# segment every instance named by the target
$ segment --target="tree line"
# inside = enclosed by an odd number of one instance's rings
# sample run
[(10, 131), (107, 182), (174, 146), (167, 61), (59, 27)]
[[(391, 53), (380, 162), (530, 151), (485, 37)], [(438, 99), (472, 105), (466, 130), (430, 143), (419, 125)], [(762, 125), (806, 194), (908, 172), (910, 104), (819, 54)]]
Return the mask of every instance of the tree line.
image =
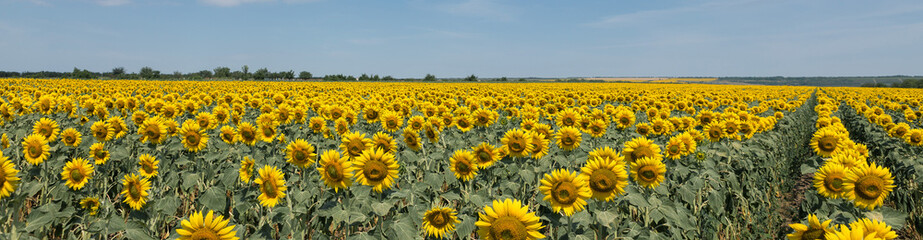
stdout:
[[(919, 79), (905, 79), (900, 82), (895, 82), (890, 85), (890, 87), (899, 88), (923, 88), (923, 78)], [(888, 85), (881, 83), (867, 83), (860, 86), (864, 87), (889, 87)]]
[[(203, 70), (196, 72), (184, 73), (177, 71), (170, 73), (161, 72), (150, 67), (142, 67), (138, 72), (129, 72), (123, 67), (116, 67), (108, 72), (93, 72), (86, 69), (75, 68), (70, 72), (58, 72), (50, 71), (28, 72), (0, 71), (0, 78), (12, 78), (16, 77), (31, 78), (61, 78), (84, 79), (131, 79), (154, 80), (261, 80), (271, 81), (302, 80), (341, 81), (421, 81), (425, 82), (448, 81), (465, 81), (469, 82), (488, 81), (509, 81), (506, 77), (486, 79), (482, 79), (473, 74), (464, 78), (454, 78), (438, 79), (432, 74), (427, 74), (422, 78), (395, 78), (391, 76), (380, 76), (376, 74), (363, 74), (358, 77), (351, 75), (338, 74), (326, 75), (322, 77), (315, 77), (311, 72), (301, 71), (297, 75), (291, 70), (287, 71), (273, 72), (264, 67), (251, 72), (249, 66), (245, 65), (234, 71), (227, 67), (218, 67), (211, 70)], [(526, 81), (521, 77), (518, 81)]]

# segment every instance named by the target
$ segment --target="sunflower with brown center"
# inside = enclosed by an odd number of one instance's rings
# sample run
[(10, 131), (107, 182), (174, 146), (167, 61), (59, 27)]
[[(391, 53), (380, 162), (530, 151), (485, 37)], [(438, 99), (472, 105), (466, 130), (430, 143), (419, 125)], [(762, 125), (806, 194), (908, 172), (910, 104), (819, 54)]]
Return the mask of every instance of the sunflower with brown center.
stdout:
[(286, 161), (300, 168), (306, 168), (313, 164), (317, 156), (315, 151), (315, 147), (306, 141), (302, 139), (297, 139), (288, 144), (285, 150), (286, 157)]
[(666, 167), (659, 158), (643, 157), (631, 163), (631, 174), (635, 182), (644, 187), (647, 187), (652, 189), (660, 185), (664, 181), (665, 177)]
[(829, 127), (821, 129), (814, 133), (813, 137), (811, 140), (810, 145), (819, 156), (824, 157), (830, 157), (837, 150), (839, 146), (844, 140), (844, 138), (848, 138), (848, 136), (845, 136), (836, 132), (835, 129)]
[(83, 188), (90, 178), (91, 179), (94, 171), (94, 167), (87, 160), (80, 158), (75, 158), (75, 159), (66, 163), (61, 173), (62, 178), (65, 182), (66, 186), (74, 190), (78, 190)]
[(906, 134), (903, 137), (906, 143), (907, 143), (914, 146), (923, 146), (923, 129), (912, 129)]
[(452, 170), (456, 178), (462, 181), (469, 181), (473, 179), (477, 174), (478, 166), (476, 159), (474, 155), (471, 151), (463, 150), (456, 150), (450, 158), (450, 170)]
[[(138, 133), (142, 137), (139, 139), (142, 143), (149, 142), (152, 144), (158, 144), (162, 142), (167, 138), (168, 134), (166, 126), (160, 118), (154, 117), (144, 119), (138, 129)], [(95, 131), (94, 134), (95, 137)]]
[(587, 199), (593, 195), (586, 175), (579, 175), (575, 172), (571, 172), (565, 169), (558, 169), (549, 174), (545, 174), (545, 176), (541, 181), (541, 185), (538, 189), (545, 195), (544, 200), (551, 204), (553, 211), (561, 213), (562, 211), (566, 216), (571, 216), (575, 213), (583, 210)]
[(435, 144), (439, 141), (439, 137), (440, 131), (438, 127), (439, 126), (434, 126), (430, 123), (429, 122), (425, 123), (423, 128), (423, 132), (425, 136), (430, 142)]
[(19, 171), (11, 161), (0, 152), (0, 199), (10, 196), (18, 187), (21, 180), (20, 178), (16, 176), (19, 172)]
[(122, 181), (123, 185), (123, 190), (121, 193), (125, 198), (122, 202), (129, 204), (130, 207), (135, 210), (140, 210), (146, 203), (148, 199), (149, 193), (150, 188), (151, 188), (149, 180), (145, 178), (141, 178), (133, 173), (125, 175)]
[(881, 206), (895, 186), (893, 176), (888, 168), (879, 166), (874, 162), (869, 165), (865, 164), (861, 164), (847, 172), (845, 180), (843, 184), (844, 193), (844, 197), (853, 201), (857, 207), (864, 208), (872, 211), (876, 207)]
[(229, 225), (228, 223), (230, 219), (225, 220), (223, 216), (214, 214), (213, 211), (209, 211), (204, 217), (201, 211), (196, 211), (190, 216), (188, 220), (182, 220), (181, 224), (182, 228), (177, 229), (176, 231), (180, 236), (176, 239), (183, 240), (200, 240), (204, 239), (215, 240), (238, 240), (237, 233), (234, 229), (235, 225)]
[(384, 132), (380, 131), (373, 135), (371, 143), (371, 148), (382, 149), (386, 153), (392, 153), (396, 147), (396, 142), (391, 136)]
[(38, 121), (34, 124), (32, 133), (37, 134), (42, 136), (49, 142), (56, 140), (59, 130), (57, 122), (53, 120), (43, 117)]
[(656, 144), (652, 141), (644, 137), (635, 138), (628, 142), (626, 142), (622, 151), (622, 155), (627, 163), (633, 163), (637, 160), (646, 157), (652, 158), (657, 160), (662, 159), (661, 151), (660, 146)]
[(512, 157), (525, 157), (529, 155), (532, 151), (532, 146), (531, 142), (533, 138), (530, 131), (525, 131), (521, 129), (513, 129), (507, 131), (501, 141), (503, 145), (502, 150), (508, 154)]
[(149, 154), (142, 154), (139, 158), (139, 167), (140, 167), (139, 171), (142, 176), (149, 179), (157, 175), (159, 167), (159, 161), (153, 156)]
[(546, 138), (544, 134), (539, 133), (535, 132), (528, 134), (532, 137), (531, 140), (531, 155), (533, 159), (539, 159), (547, 155), (549, 151), (549, 145), (550, 141)]
[(815, 214), (808, 214), (808, 225), (803, 224), (799, 223), (794, 223), (789, 225), (795, 232), (787, 235), (788, 239), (793, 240), (805, 240), (824, 239), (825, 234), (834, 232), (834, 230), (829, 226), (832, 220), (826, 220), (822, 224)]
[(382, 128), (389, 132), (393, 132), (398, 131), (403, 124), (403, 120), (397, 112), (388, 111), (381, 115), (381, 122)]
[(703, 130), (707, 139), (712, 142), (717, 142), (724, 138), (726, 134), (724, 128), (725, 125), (718, 123), (713, 123), (708, 125), (703, 129)]
[(836, 199), (842, 196), (844, 189), (843, 187), (848, 169), (836, 162), (828, 162), (820, 168), (817, 171), (814, 175), (813, 183), (819, 194), (827, 198)]
[(616, 112), (614, 119), (617, 124), (616, 127), (623, 130), (634, 125), (635, 121), (635, 113), (629, 110), (623, 110)]
[(667, 157), (672, 160), (676, 160), (682, 157), (684, 152), (686, 151), (686, 147), (684, 142), (679, 139), (679, 138), (675, 136), (670, 138), (664, 148), (664, 152), (665, 152)]
[(478, 228), (477, 234), (480, 239), (491, 240), (532, 240), (545, 238), (545, 236), (539, 232), (543, 227), (539, 218), (533, 212), (529, 212), (527, 206), (523, 206), (519, 200), (506, 199), (504, 200), (494, 200), (491, 206), (485, 206), (483, 213), (478, 213), (479, 219), (475, 224)]
[(579, 147), (582, 140), (582, 135), (578, 128), (572, 127), (563, 127), (557, 132), (556, 137), (556, 142), (558, 146), (562, 149), (567, 151), (571, 151)]
[(412, 128), (408, 127), (403, 130), (402, 138), (403, 137), (404, 142), (409, 149), (416, 151), (420, 151), (422, 147), (418, 132), (414, 131)]
[(257, 197), (261, 205), (271, 208), (278, 204), (280, 200), (286, 196), (286, 190), (284, 174), (278, 168), (268, 165), (264, 165), (258, 172), (258, 177), (253, 181), (261, 187), (259, 187), (261, 194)]
[(82, 199), (81, 199), (79, 203), (82, 209), (84, 209), (88, 211), (91, 216), (95, 216), (98, 212), (98, 211), (100, 204), (99, 199), (95, 197), (87, 197)]
[(316, 116), (309, 119), (309, 128), (315, 133), (322, 133), (323, 128), (326, 126), (326, 120), (322, 117)]
[(609, 201), (616, 196), (621, 195), (625, 193), (625, 188), (628, 184), (628, 174), (625, 167), (621, 161), (607, 157), (596, 157), (589, 160), (581, 170), (581, 175), (585, 177), (592, 192), (592, 197), (597, 200), (602, 201)]
[(253, 159), (251, 159), (248, 155), (241, 160), (239, 171), (239, 177), (241, 181), (248, 184), (253, 176), (253, 172), (255, 167), (255, 163)]
[(456, 212), (454, 209), (446, 207), (434, 207), (425, 213), (423, 217), (423, 229), (427, 236), (432, 236), (441, 239), (445, 236), (446, 237), (450, 236), (450, 232), (454, 231), (456, 224), (460, 223), (456, 216)]
[(455, 121), (454, 125), (463, 133), (468, 131), (472, 129), (473, 128), (472, 117), (468, 115), (459, 115), (457, 116), (456, 116), (454, 121)]
[(96, 140), (100, 142), (104, 142), (112, 140), (115, 134), (114, 129), (103, 121), (98, 121), (93, 123), (91, 127), (91, 131), (92, 135), (96, 138)]
[(560, 112), (557, 117), (556, 124), (560, 127), (578, 127), (580, 121), (582, 117), (576, 110), (572, 109), (567, 109)]
[(115, 139), (119, 139), (127, 135), (127, 126), (122, 118), (118, 116), (114, 116), (107, 119), (106, 122), (113, 130), (113, 138)]
[(68, 128), (61, 132), (61, 142), (65, 144), (66, 146), (75, 147), (79, 146), (82, 141), (82, 135), (80, 132), (73, 128)]
[(23, 139), (22, 145), (24, 157), (30, 164), (37, 165), (43, 162), (48, 158), (49, 154), (50, 147), (46, 141), (44, 136), (37, 134), (32, 134)]
[(321, 156), (317, 169), (320, 174), (320, 177), (328, 187), (333, 188), (337, 193), (339, 189), (346, 189), (352, 185), (353, 172), (349, 170), (352, 165), (352, 163), (346, 155), (341, 157), (340, 153), (335, 150), (326, 150)]
[(368, 149), (362, 153), (362, 155), (355, 159), (353, 161), (349, 171), (354, 173), (357, 183), (365, 185), (372, 186), (375, 191), (381, 192), (385, 189), (390, 189), (399, 173), (399, 166), (393, 154), (389, 153), (385, 153), (380, 149)]
[(195, 123), (196, 122), (188, 121), (182, 124), (184, 125), (177, 131), (182, 139), (183, 146), (189, 151), (193, 152), (197, 152), (204, 149), (207, 145), (209, 138), (204, 129), (200, 128), (200, 125)]
[(500, 159), (500, 154), (499, 149), (490, 144), (486, 142), (483, 142), (476, 147), (472, 147), (473, 154), (475, 158), (474, 159), (479, 169), (484, 169), (491, 166)]
[(241, 122), (237, 127), (237, 131), (239, 135), (239, 140), (244, 143), (248, 145), (253, 146), (259, 138), (257, 128), (248, 122)]
[(645, 137), (652, 133), (651, 125), (648, 123), (638, 123), (635, 127), (635, 132), (644, 137)]
[(94, 159), (94, 163), (97, 165), (102, 165), (106, 163), (109, 159), (110, 157), (109, 151), (105, 150), (104, 143), (95, 143), (89, 147), (89, 155)]

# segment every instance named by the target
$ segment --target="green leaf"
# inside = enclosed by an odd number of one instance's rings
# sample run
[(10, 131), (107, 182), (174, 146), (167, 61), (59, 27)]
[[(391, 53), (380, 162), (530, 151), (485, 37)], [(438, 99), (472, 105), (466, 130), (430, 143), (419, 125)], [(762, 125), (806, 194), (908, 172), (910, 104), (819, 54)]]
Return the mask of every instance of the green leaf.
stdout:
[(865, 216), (872, 219), (885, 222), (896, 230), (899, 230), (903, 228), (906, 222), (905, 221), (909, 214), (898, 211), (892, 208), (886, 207), (880, 207), (877, 211), (871, 212), (866, 212)]
[(392, 229), (396, 234), (396, 239), (414, 239), (416, 234), (413, 230), (418, 228), (413, 226), (409, 223), (402, 221), (400, 221), (392, 225)]
[(209, 209), (224, 212), (227, 208), (226, 192), (222, 189), (217, 187), (212, 187), (205, 191), (200, 200), (200, 203)]
[(377, 203), (373, 203), (372, 206), (373, 212), (377, 214), (379, 216), (384, 216), (388, 214), (393, 204), (388, 202), (381, 202)]
[(443, 194), (442, 193), (442, 198), (444, 198), (447, 200), (455, 200), (453, 201), (461, 200), (461, 197), (456, 193), (452, 192), (448, 192)]
[(146, 240), (148, 239), (153, 240), (156, 238), (151, 237), (147, 230), (143, 229), (135, 228), (131, 228), (133, 229), (127, 229), (125, 233), (128, 239)]
[(612, 224), (616, 217), (616, 215), (608, 211), (597, 211), (595, 212), (596, 216), (596, 220), (601, 224), (605, 226), (609, 226)]
[(640, 207), (650, 207), (650, 205), (639, 192), (635, 194), (628, 194), (627, 197), (629, 203), (635, 206)]
[(466, 215), (458, 215), (459, 219), (462, 219), (461, 223), (457, 225), (456, 231), (459, 237), (459, 238), (464, 239), (472, 233), (475, 229), (475, 223), (477, 218)]

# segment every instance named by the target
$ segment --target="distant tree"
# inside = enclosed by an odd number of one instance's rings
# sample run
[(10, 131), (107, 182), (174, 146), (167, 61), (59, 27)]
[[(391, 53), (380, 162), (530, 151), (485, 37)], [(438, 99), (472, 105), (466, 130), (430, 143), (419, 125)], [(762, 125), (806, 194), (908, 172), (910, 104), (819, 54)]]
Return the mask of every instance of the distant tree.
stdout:
[(261, 68), (254, 72), (253, 77), (256, 80), (263, 80), (267, 78), (269, 78), (269, 72), (267, 68)]
[(123, 67), (116, 67), (112, 69), (112, 77), (114, 78), (118, 78), (123, 77), (121, 76), (125, 74), (125, 68)]
[(504, 81), (504, 82), (508, 81), (507, 77), (500, 77), (502, 78), (498, 79), (498, 81)]
[(360, 81), (369, 81), (370, 79), (370, 78), (367, 74), (363, 74), (357, 79)]
[(371, 79), (373, 81), (379, 81), (382, 79), (378, 76), (380, 75), (375, 74), (377, 75), (373, 75)]
[(521, 77), (518, 81), (523, 82), (527, 80), (523, 78), (522, 79)]
[(436, 77), (435, 76), (431, 74), (427, 74), (424, 78), (423, 81), (431, 82), (436, 81)]
[(211, 71), (207, 70), (201, 70), (203, 71), (199, 71), (197, 75), (198, 75), (202, 78), (211, 78), (213, 75)]
[(249, 66), (245, 65), (241, 68), (242, 75), (241, 76), (242, 79), (250, 79), (251, 75), (249, 72)]
[(138, 74), (139, 74), (142, 79), (152, 79), (154, 76), (154, 70), (151, 68), (146, 66), (141, 68)]
[(472, 74), (472, 75), (466, 78), (465, 77), (465, 81), (478, 81), (478, 77)]
[(214, 76), (216, 78), (227, 78), (231, 77), (231, 73), (230, 68), (226, 67), (218, 67), (213, 70)]
[(308, 80), (306, 79), (311, 79), (313, 77), (311, 73), (307, 71), (301, 71), (298, 76), (299, 79)]
[(396, 79), (392, 77), (393, 76), (388, 75), (384, 77), (383, 76), (382, 81), (393, 81)]
[(284, 79), (294, 79), (295, 77), (294, 71), (293, 70), (289, 70), (291, 71), (283, 72), (282, 77)]

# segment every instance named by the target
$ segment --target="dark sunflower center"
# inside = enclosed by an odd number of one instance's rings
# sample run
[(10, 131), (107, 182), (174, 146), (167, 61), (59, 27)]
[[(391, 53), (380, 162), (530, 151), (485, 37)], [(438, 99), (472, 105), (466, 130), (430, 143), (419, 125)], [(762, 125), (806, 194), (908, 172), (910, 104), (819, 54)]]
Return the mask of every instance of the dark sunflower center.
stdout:
[(192, 145), (198, 145), (200, 140), (199, 136), (195, 133), (192, 133), (186, 136), (186, 141)]
[(98, 150), (94, 155), (96, 159), (103, 159), (107, 156), (107, 152), (103, 150)]
[(75, 143), (76, 139), (74, 136), (72, 136), (68, 135), (70, 136), (65, 136), (65, 141), (67, 144), (71, 144)]
[(397, 127), (397, 123), (393, 120), (390, 120), (390, 119), (386, 121), (386, 124), (388, 128), (395, 128)]
[(160, 130), (155, 127), (157, 126), (149, 126), (147, 129), (146, 136), (152, 139), (158, 139), (160, 136)]
[(278, 194), (277, 192), (277, 188), (276, 184), (275, 179), (270, 178), (268, 179), (264, 179), (262, 186), (262, 190), (265, 195), (270, 198), (276, 198)]
[(129, 183), (129, 196), (133, 199), (140, 199), (141, 197), (141, 188), (140, 183), (133, 181)]
[(376, 142), (376, 147), (381, 149), (386, 152), (390, 152), (390, 143), (387, 143), (382, 141), (377, 143)]
[(246, 140), (250, 140), (254, 139), (255, 135), (251, 130), (247, 129), (241, 131), (241, 136)]
[(103, 128), (101, 128), (94, 132), (94, 136), (98, 138), (104, 138), (106, 137), (108, 133), (107, 129)]
[(490, 154), (484, 150), (479, 150), (477, 153), (477, 157), (480, 162), (490, 162), (491, 158)]
[(883, 194), (884, 187), (883, 189), (884, 182), (881, 178), (874, 176), (865, 176), (856, 181), (855, 189), (856, 193), (860, 198), (868, 200), (871, 199), (876, 199)]
[(570, 126), (574, 124), (575, 123), (574, 119), (573, 119), (570, 117), (565, 117), (562, 122), (563, 122), (565, 126)]
[(328, 179), (332, 180), (333, 181), (337, 181), (337, 182), (343, 179), (343, 175), (340, 173), (343, 169), (338, 165), (340, 164), (329, 164), (325, 167), (325, 171), (327, 175)]
[(578, 196), (576, 186), (572, 182), (568, 181), (564, 181), (556, 184), (552, 190), (552, 197), (559, 203), (567, 205), (575, 202)]
[(595, 133), (601, 132), (601, 128), (598, 126), (593, 125), (595, 126), (591, 126), (591, 131), (593, 131)]
[(626, 117), (621, 117), (623, 118), (619, 118), (619, 122), (623, 125), (628, 125), (630, 123), (630, 119), (629, 119)]
[(535, 153), (540, 153), (544, 150), (544, 146), (540, 144), (540, 142), (538, 143), (532, 143), (532, 152)]
[(615, 173), (608, 169), (597, 169), (591, 174), (589, 184), (592, 189), (597, 192), (609, 192), (616, 187), (617, 177)]
[(919, 134), (915, 134), (911, 136), (910, 139), (912, 143), (918, 143), (922, 141), (923, 141), (923, 136), (922, 136)]
[(366, 118), (369, 119), (377, 119), (378, 115), (377, 112), (367, 112), (366, 114)]
[(274, 135), (274, 129), (271, 127), (267, 126), (263, 126), (262, 129), (263, 134), (265, 137), (269, 137)]
[(418, 129), (422, 127), (422, 125), (418, 122), (414, 122), (413, 121), (412, 126), (414, 129)]
[(676, 154), (674, 153), (679, 153), (679, 146), (677, 145), (671, 145), (670, 147), (669, 145), (668, 151), (671, 153)]
[(712, 138), (720, 138), (722, 133), (721, 129), (713, 128), (709, 131), (709, 136)]
[(517, 140), (513, 140), (516, 142), (511, 142), (509, 145), (510, 150), (513, 152), (522, 152), (524, 149), (524, 145)]
[(491, 225), (489, 231), (492, 239), (505, 240), (524, 240), (529, 238), (528, 231), (526, 227), (522, 222), (515, 218), (511, 216), (504, 216), (495, 220)]
[(32, 158), (37, 158), (41, 156), (42, 155), (42, 151), (40, 148), (40, 146), (38, 146), (35, 144), (29, 146), (29, 156)]
[(661, 132), (663, 129), (664, 128), (660, 125), (654, 125), (653, 128), (654, 131), (657, 132)]
[(811, 228), (803, 233), (802, 238), (808, 240), (823, 239), (826, 232), (822, 229), (816, 228)]
[(432, 129), (427, 129), (426, 132), (427, 137), (432, 139), (436, 137), (436, 134), (434, 130)]
[(296, 162), (303, 162), (307, 157), (307, 155), (304, 150), (300, 149), (295, 149), (294, 152), (293, 157)]
[(487, 117), (483, 116), (478, 116), (478, 122), (482, 124), (486, 124), (488, 121)]
[(369, 160), (365, 165), (363, 169), (363, 173), (364, 177), (370, 181), (375, 182), (379, 182), (385, 179), (388, 173), (387, 166), (383, 162), (376, 160)]
[(824, 182), (827, 189), (828, 189), (836, 193), (838, 193), (842, 191), (843, 178), (842, 174), (832, 174), (828, 175)]
[(562, 143), (566, 146), (570, 146), (574, 145), (575, 141), (572, 136), (564, 136), (563, 140), (562, 138)]
[(142, 169), (143, 169), (145, 173), (152, 174), (154, 171), (154, 166), (152, 162), (144, 162), (146, 163), (142, 164)]
[(633, 161), (640, 159), (644, 157), (652, 157), (653, 153), (651, 149), (646, 147), (647, 148), (638, 148), (633, 150), (630, 155), (631, 155), (632, 162)]
[(648, 133), (649, 129), (646, 127), (642, 127), (637, 129), (638, 133), (643, 135)]
[(211, 228), (207, 226), (198, 229), (194, 232), (192, 234), (189, 238), (191, 240), (219, 240), (220, 238), (215, 231)]
[(209, 121), (206, 119), (202, 119), (198, 121), (198, 125), (202, 128), (205, 128), (209, 126)]
[(409, 144), (408, 145), (414, 146), (418, 145), (416, 143), (416, 139), (415, 137), (411, 135), (406, 135), (404, 141), (405, 139), (405, 143)]
[(655, 181), (657, 177), (656, 168), (653, 166), (643, 166), (642, 168), (638, 170), (639, 176), (643, 182), (653, 182)]
[(470, 125), (469, 124), (466, 120), (463, 120), (458, 122), (459, 127), (466, 128)]
[(430, 225), (438, 229), (440, 229), (447, 225), (449, 222), (450, 216), (445, 212), (441, 211), (437, 211), (432, 213), (428, 216), (428, 218)]
[(456, 171), (461, 175), (467, 175), (471, 172), (472, 168), (469, 161), (464, 160), (458, 159), (460, 160), (456, 160)]
[(40, 128), (40, 132), (42, 135), (47, 137), (48, 136), (52, 133), (51, 132), (48, 126), (43, 126)]
[(70, 178), (75, 182), (79, 182), (83, 180), (85, 176), (84, 175), (79, 169), (72, 169), (70, 173)]
[(838, 138), (834, 136), (824, 136), (826, 137), (822, 137), (819, 141), (818, 147), (822, 150), (826, 152), (831, 152), (835, 150), (837, 146), (837, 142)]
[(230, 133), (223, 133), (222, 135), (222, 139), (227, 142), (229, 142), (233, 140), (233, 135)]

